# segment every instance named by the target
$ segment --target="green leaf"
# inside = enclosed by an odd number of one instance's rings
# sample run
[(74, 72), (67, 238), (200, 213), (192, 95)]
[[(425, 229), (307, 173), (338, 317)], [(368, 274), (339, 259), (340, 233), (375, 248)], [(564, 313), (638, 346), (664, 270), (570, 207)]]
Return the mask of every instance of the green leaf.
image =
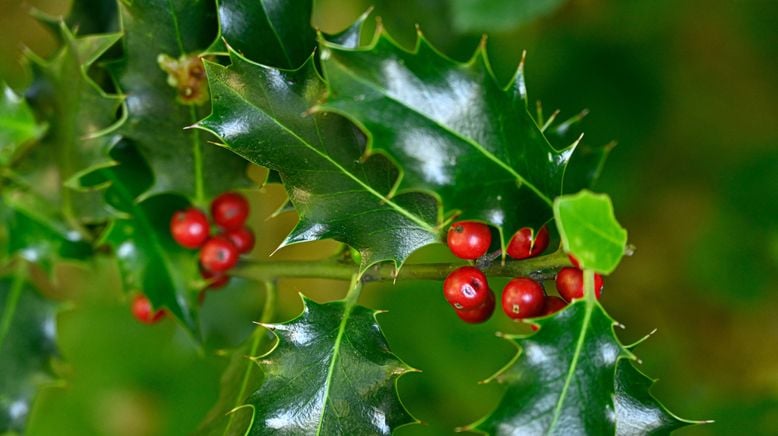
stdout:
[(617, 266), (624, 254), (627, 238), (627, 232), (616, 220), (610, 198), (604, 194), (595, 194), (586, 190), (576, 194), (557, 198), (554, 204), (554, 214), (564, 250), (574, 256), (579, 262), (583, 268), (591, 269), (598, 273), (605, 274), (610, 274)]
[[(120, 97), (105, 94), (88, 76), (87, 71), (94, 62), (119, 39), (120, 35), (110, 34), (75, 37), (64, 24), (60, 22), (60, 31), (63, 41), (62, 49), (50, 60), (43, 60), (29, 53), (35, 78), (27, 96), (36, 111), (50, 127), (42, 141), (19, 163), (18, 172), (37, 193), (60, 205), (69, 224), (75, 227), (79, 221), (91, 223), (103, 221), (107, 215), (98, 192), (78, 192), (69, 188), (62, 189), (61, 184), (78, 187), (76, 181), (81, 175), (113, 164), (107, 153), (117, 138), (110, 131), (122, 101)], [(58, 175), (53, 184), (51, 174)]]
[(291, 200), (298, 212), (300, 221), (282, 245), (329, 238), (344, 242), (360, 250), (363, 256), (363, 269), (377, 261), (391, 260), (400, 265), (415, 249), (438, 241), (437, 209), (433, 198), (419, 193), (396, 194), (394, 188), (398, 174), (393, 165), (380, 155), (362, 159), (363, 137), (343, 118), (330, 114), (309, 114), (307, 109), (322, 95), (323, 85), (310, 60), (297, 71), (278, 70), (256, 64), (230, 51), (231, 66), (226, 67), (207, 61), (206, 66), (213, 102), (212, 114), (196, 125), (217, 135), (227, 147), (250, 161), (275, 171), (280, 175)]
[(142, 291), (149, 299), (155, 308), (166, 307), (192, 332), (199, 333), (199, 328), (193, 311), (199, 289), (197, 259), (196, 252), (182, 247), (172, 239), (169, 229), (170, 218), (174, 212), (187, 207), (188, 201), (183, 197), (167, 194), (153, 196), (139, 203), (135, 201), (138, 194), (148, 188), (149, 171), (139, 153), (127, 143), (120, 143), (113, 149), (113, 155), (120, 164), (115, 167), (101, 170), (100, 174), (111, 184), (105, 193), (106, 202), (114, 208), (118, 216), (110, 222), (100, 239), (99, 243), (109, 245), (114, 249), (126, 291)]
[[(232, 48), (247, 58), (260, 64), (289, 69), (297, 68), (308, 59), (316, 46), (315, 33), (310, 23), (313, 6), (313, 0), (259, 0), (247, 2), (240, 0), (217, 0), (217, 8), (219, 20), (220, 34)], [(226, 51), (221, 37), (217, 39), (210, 51)]]
[(18, 148), (22, 145), (41, 136), (45, 130), (45, 126), (37, 123), (31, 110), (25, 101), (14, 93), (15, 92), (4, 83), (0, 81), (0, 123), (0, 166), (8, 165)]
[(564, 4), (566, 0), (491, 0), (486, 2), (477, 0), (451, 0), (451, 12), (454, 29), (459, 32), (475, 33), (509, 31), (520, 27), (552, 12)]
[(92, 252), (90, 244), (82, 239), (79, 233), (71, 230), (64, 226), (61, 219), (43, 203), (26, 198), (20, 191), (13, 194), (7, 194), (0, 198), (0, 247), (0, 259), (4, 259), (14, 256), (18, 256), (40, 266), (44, 271), (51, 273), (55, 263), (62, 259), (86, 259)]
[(255, 409), (252, 425), (247, 435), (288, 434), (331, 434), (388, 435), (399, 426), (415, 422), (398, 399), (395, 386), (398, 377), (412, 370), (391, 352), (376, 320), (377, 312), (344, 300), (321, 304), (303, 298), (304, 310), (300, 316), (283, 324), (267, 325), (278, 336), (278, 343), (272, 351), (258, 360), (265, 372), (266, 379), (262, 387), (249, 398), (248, 403)]
[(248, 186), (245, 161), (224, 150), (206, 143), (210, 138), (201, 131), (185, 129), (207, 114), (207, 85), (197, 56), (213, 41), (217, 27), (213, 5), (208, 2), (193, 2), (185, 0), (151, 0), (140, 2), (121, 1), (119, 6), (122, 26), (125, 58), (114, 68), (121, 91), (126, 97), (126, 119), (120, 130), (121, 135), (134, 143), (153, 170), (153, 183), (143, 197), (161, 193), (176, 193), (194, 200), (196, 204), (205, 205), (208, 198), (237, 187)]
[(12, 278), (0, 278), (0, 433), (9, 432), (23, 432), (32, 401), (41, 385), (52, 380), (51, 359), (57, 355), (55, 305), (41, 296), (25, 279), (21, 272)]
[(89, 34), (110, 33), (117, 32), (119, 28), (117, 4), (117, 0), (74, 0), (69, 13), (65, 21), (70, 28), (74, 29), (75, 33), (82, 35)]
[(499, 86), (488, 64), (483, 43), (468, 64), (460, 64), (441, 55), (420, 35), (413, 53), (404, 50), (381, 32), (369, 48), (349, 49), (322, 41), (322, 64), (329, 87), (328, 100), (317, 109), (345, 115), (369, 133), (369, 151), (384, 153), (392, 158), (402, 170), (399, 191), (419, 191), (433, 193), (439, 197), (446, 214), (461, 213), (460, 218), (484, 221), (500, 228), (504, 243), (518, 229), (525, 226), (538, 228), (552, 217), (551, 205), (554, 198), (561, 193), (564, 171), (575, 146), (558, 151), (550, 145), (527, 110), (523, 74), (520, 68), (508, 87)]
[(633, 363), (624, 360), (620, 360), (617, 367), (616, 376), (616, 393), (615, 397), (616, 415), (616, 435), (621, 436), (665, 435), (676, 429), (690, 425), (704, 423), (699, 421), (692, 421), (681, 419), (670, 412), (650, 394), (649, 390), (653, 382), (636, 368)]

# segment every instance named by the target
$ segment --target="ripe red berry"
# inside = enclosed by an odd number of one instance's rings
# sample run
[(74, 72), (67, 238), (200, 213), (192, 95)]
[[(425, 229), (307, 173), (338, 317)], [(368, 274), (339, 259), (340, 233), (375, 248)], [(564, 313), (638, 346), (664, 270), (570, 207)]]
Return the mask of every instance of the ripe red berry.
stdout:
[(474, 309), (482, 305), (487, 299), (489, 293), (489, 289), (486, 277), (481, 271), (474, 267), (469, 266), (465, 266), (457, 269), (450, 273), (444, 282), (443, 289), (445, 298), (455, 309), (466, 310)]
[(474, 309), (466, 310), (455, 309), (457, 316), (464, 321), (468, 323), (480, 323), (484, 322), (490, 318), (494, 310), (495, 304), (495, 297), (493, 292), (489, 289), (487, 293), (487, 297), (484, 303)]
[(216, 224), (226, 230), (235, 229), (239, 228), (243, 226), (249, 213), (249, 206), (248, 202), (244, 196), (238, 193), (233, 192), (229, 192), (220, 195), (211, 202), (211, 214)]
[(132, 304), (132, 315), (140, 322), (146, 324), (153, 324), (161, 320), (165, 315), (164, 308), (154, 312), (151, 304), (147, 297), (141, 294), (137, 294), (133, 299)]
[(470, 221), (461, 221), (452, 224), (447, 235), (447, 244), (452, 253), (459, 258), (472, 260), (483, 256), (487, 251), (491, 243), (491, 233), (489, 227), (482, 223)]
[(218, 236), (208, 240), (203, 246), (200, 252), (200, 263), (203, 268), (209, 271), (217, 273), (226, 271), (231, 268), (237, 263), (239, 254), (235, 245), (223, 236)]
[(543, 310), (541, 315), (544, 316), (550, 315), (557, 312), (565, 307), (567, 304), (564, 300), (558, 297), (554, 296), (546, 296), (544, 300), (544, 305)]
[[(556, 278), (556, 287), (561, 297), (568, 301), (584, 297), (583, 280), (583, 271), (577, 268), (565, 267), (560, 270)], [(603, 285), (604, 284), (602, 276), (595, 274), (594, 279), (595, 294), (597, 299), (600, 298)]]
[(574, 255), (568, 254), (568, 258), (572, 265), (576, 268), (580, 269), (580, 265), (579, 261), (573, 256)]
[(544, 287), (540, 283), (528, 278), (514, 278), (504, 286), (502, 297), (502, 307), (507, 316), (513, 319), (521, 319), (535, 317), (541, 315), (544, 307), (545, 297)]
[(174, 213), (170, 222), (170, 227), (171, 235), (178, 244), (187, 248), (196, 248), (202, 245), (208, 238), (210, 230), (209, 224), (206, 215), (201, 211), (195, 208), (189, 208), (175, 213)]
[(230, 278), (229, 276), (223, 273), (218, 272), (214, 272), (204, 268), (201, 265), (200, 272), (202, 277), (209, 282), (209, 283), (206, 289), (211, 290), (219, 289), (225, 286), (229, 282)]
[(523, 259), (537, 256), (544, 252), (548, 246), (549, 242), (549, 234), (546, 226), (544, 224), (536, 234), (533, 241), (533, 233), (532, 229), (528, 227), (524, 227), (517, 231), (511, 239), (506, 249), (507, 254), (514, 259)]
[(239, 228), (226, 231), (224, 234), (235, 246), (238, 250), (239, 254), (249, 253), (253, 249), (255, 242), (254, 233), (248, 227), (241, 227)]

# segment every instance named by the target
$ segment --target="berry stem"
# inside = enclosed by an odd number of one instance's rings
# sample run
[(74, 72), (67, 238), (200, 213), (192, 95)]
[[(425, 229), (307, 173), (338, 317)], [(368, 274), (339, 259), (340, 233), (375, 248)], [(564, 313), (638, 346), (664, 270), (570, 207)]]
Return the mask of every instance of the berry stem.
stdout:
[[(358, 266), (330, 259), (318, 261), (285, 261), (253, 262), (247, 259), (232, 270), (231, 275), (262, 281), (273, 280), (279, 278), (320, 278), (351, 281), (358, 272)], [(434, 263), (408, 264), (402, 267), (398, 273), (391, 263), (383, 263), (368, 268), (361, 277), (361, 282), (407, 280), (437, 280), (442, 281), (454, 270), (463, 265), (456, 263)], [(503, 265), (496, 263), (482, 270), (487, 276), (498, 277), (511, 277), (530, 276), (536, 279), (553, 278), (553, 273), (560, 268), (571, 265), (566, 255), (560, 250), (545, 256), (509, 261)]]

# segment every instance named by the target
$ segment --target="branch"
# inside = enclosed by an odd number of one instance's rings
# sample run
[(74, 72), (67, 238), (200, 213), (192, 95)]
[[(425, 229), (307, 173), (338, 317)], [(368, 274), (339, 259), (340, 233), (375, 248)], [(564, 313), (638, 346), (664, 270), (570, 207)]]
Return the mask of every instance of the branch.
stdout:
[[(329, 259), (318, 261), (274, 261), (250, 262), (245, 260), (232, 271), (231, 275), (259, 281), (274, 280), (278, 278), (319, 278), (349, 281), (359, 270), (358, 266), (348, 262)], [(508, 261), (504, 264), (496, 263), (483, 268), (483, 272), (489, 276), (498, 277), (515, 277), (528, 276), (537, 280), (551, 279), (558, 269), (571, 265), (566, 255), (561, 250), (548, 255), (529, 259)], [(362, 282), (408, 280), (444, 280), (448, 274), (464, 264), (435, 263), (406, 264), (398, 272), (391, 263), (383, 263), (372, 266), (365, 271), (362, 277)]]

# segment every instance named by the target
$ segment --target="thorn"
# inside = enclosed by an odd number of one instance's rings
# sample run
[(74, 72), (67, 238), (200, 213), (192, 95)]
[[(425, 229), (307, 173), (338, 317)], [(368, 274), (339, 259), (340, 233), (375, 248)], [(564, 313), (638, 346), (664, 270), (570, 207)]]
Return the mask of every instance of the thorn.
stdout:
[(627, 244), (624, 249), (624, 255), (630, 257), (634, 255), (636, 251), (637, 247), (633, 244)]
[(559, 115), (560, 111), (559, 109), (556, 109), (550, 116), (546, 121), (541, 128), (541, 132), (545, 132), (545, 131), (555, 120), (558, 115)]
[(624, 330), (626, 330), (626, 326), (624, 324), (617, 322), (615, 322), (614, 325)]
[(527, 52), (527, 50), (525, 49), (523, 50), (522, 51), (521, 58), (519, 64), (519, 70), (523, 71), (525, 63)]
[(485, 50), (487, 45), (488, 39), (488, 35), (485, 33), (483, 33), (479, 42), (479, 49), (486, 51)]

